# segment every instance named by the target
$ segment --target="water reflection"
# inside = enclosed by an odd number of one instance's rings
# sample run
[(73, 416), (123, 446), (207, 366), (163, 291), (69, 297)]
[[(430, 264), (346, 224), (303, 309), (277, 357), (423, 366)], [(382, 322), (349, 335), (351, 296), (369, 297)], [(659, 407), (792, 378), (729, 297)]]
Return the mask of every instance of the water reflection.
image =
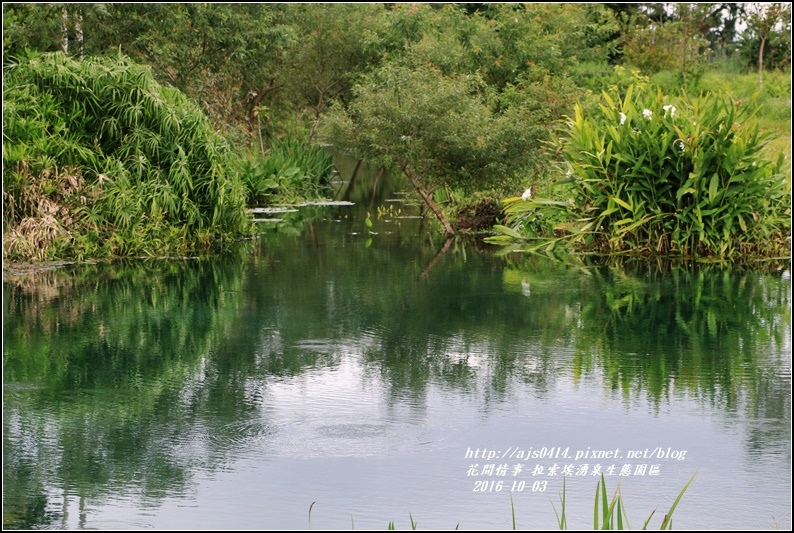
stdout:
[[(583, 414), (593, 401), (606, 401), (617, 418), (629, 413), (648, 425), (679, 405), (695, 406), (723, 421), (726, 434), (739, 430), (744, 460), (781, 461), (790, 469), (791, 373), (790, 280), (780, 273), (702, 268), (652, 269), (565, 263), (537, 258), (498, 258), (474, 243), (457, 240), (441, 255), (444, 243), (426, 233), (423, 219), (376, 220), (371, 244), (365, 243), (362, 209), (320, 208), (292, 232), (277, 228), (232, 254), (205, 259), (117, 262), (66, 268), (4, 281), (4, 527), (112, 527), (108, 519), (92, 522), (106, 508), (138, 509), (122, 527), (169, 526), (157, 510), (175, 498), (189, 501), (207, 475), (243, 476), (245, 469), (282, 468), (282, 461), (379, 458), (389, 465), (407, 455), (411, 463), (474, 439), (508, 415), (517, 427), (531, 422), (563, 435), (585, 424)], [(296, 521), (270, 516), (272, 526), (305, 527), (301, 514), (285, 505)], [(459, 509), (459, 496), (436, 493), (437, 508)], [(459, 466), (462, 456), (432, 471), (442, 478)], [(233, 512), (227, 527), (252, 526)], [(263, 494), (278, 499), (278, 482)], [(476, 414), (476, 421), (457, 419), (461, 412)], [(310, 481), (335, 490), (329, 478)], [(406, 504), (395, 481), (393, 499)], [(549, 412), (521, 410), (528, 405), (547, 408)]]

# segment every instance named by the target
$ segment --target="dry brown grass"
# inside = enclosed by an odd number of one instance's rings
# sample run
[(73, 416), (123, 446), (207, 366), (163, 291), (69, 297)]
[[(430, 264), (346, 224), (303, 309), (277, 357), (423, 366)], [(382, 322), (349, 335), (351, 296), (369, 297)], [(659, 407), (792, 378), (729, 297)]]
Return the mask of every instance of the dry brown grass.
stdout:
[(76, 168), (49, 168), (36, 175), (24, 164), (17, 164), (16, 173), (24, 177), (24, 185), (16, 196), (12, 197), (4, 190), (4, 203), (7, 224), (3, 238), (3, 258), (20, 258), (38, 261), (44, 261), (54, 242), (59, 239), (69, 239), (77, 219), (71, 207), (78, 204), (85, 205), (96, 198), (94, 188), (87, 186), (85, 180)]

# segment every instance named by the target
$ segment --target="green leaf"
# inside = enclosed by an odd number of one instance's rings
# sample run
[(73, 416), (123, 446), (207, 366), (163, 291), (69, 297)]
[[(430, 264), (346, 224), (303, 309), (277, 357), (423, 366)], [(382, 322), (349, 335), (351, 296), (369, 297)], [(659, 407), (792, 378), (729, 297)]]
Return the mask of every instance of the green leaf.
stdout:
[(517, 239), (523, 239), (524, 237), (514, 229), (501, 225), (494, 225), (492, 230)]
[(710, 181), (709, 190), (709, 201), (712, 205), (716, 198), (717, 194), (717, 190), (719, 186), (719, 177), (717, 173), (714, 173)]
[(634, 210), (629, 204), (617, 197), (611, 197), (611, 201), (612, 200), (633, 213)]
[(628, 224), (634, 221), (633, 220), (632, 218), (625, 218), (613, 223), (613, 226), (618, 226)]

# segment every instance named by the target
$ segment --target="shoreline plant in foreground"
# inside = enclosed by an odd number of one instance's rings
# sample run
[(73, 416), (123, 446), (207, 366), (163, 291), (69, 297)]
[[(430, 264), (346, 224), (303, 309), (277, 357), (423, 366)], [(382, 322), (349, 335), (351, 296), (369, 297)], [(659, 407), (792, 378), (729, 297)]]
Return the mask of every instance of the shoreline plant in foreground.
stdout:
[[(603, 473), (597, 484), (594, 502), (593, 523), (593, 530), (616, 530), (630, 529), (628, 518), (620, 490), (619, 484), (610, 500), (608, 496), (605, 479)], [(663, 518), (659, 530), (671, 530), (673, 513), (680, 502), (684, 494), (696, 476), (697, 472), (695, 472), (680, 492)], [(559, 513), (552, 503), (557, 518), (559, 530), (567, 530), (567, 519), (565, 511), (566, 499), (565, 479), (563, 477), (563, 491), (560, 497), (561, 509)], [(649, 524), (655, 513), (654, 509), (643, 524), (642, 530), (647, 530)]]
[[(616, 530), (631, 529), (628, 519), (620, 490), (620, 483), (616, 489), (611, 499), (608, 496), (605, 479), (603, 472), (597, 483), (594, 501), (593, 530)], [(697, 473), (696, 471), (687, 482), (677, 496), (664, 516), (660, 525), (660, 530), (672, 530), (672, 517), (684, 494), (694, 480)], [(560, 498), (561, 507), (559, 513), (553, 503), (552, 504), (557, 520), (559, 530), (566, 530), (568, 526), (566, 511), (566, 490), (565, 477), (563, 477), (563, 488)], [(515, 507), (511, 493), (510, 498), (511, 508), (512, 530), (518, 530), (515, 512)], [(656, 511), (653, 510), (643, 524), (642, 529), (646, 531)], [(409, 512), (411, 530), (418, 530), (418, 524)], [(309, 529), (311, 529), (311, 517), (312, 509), (316, 502), (312, 502), (308, 510), (309, 522)], [(394, 521), (389, 521), (387, 530), (397, 530), (396, 525)], [(458, 531), (460, 522), (453, 528)], [(354, 522), (351, 516), (351, 524), (355, 530)]]

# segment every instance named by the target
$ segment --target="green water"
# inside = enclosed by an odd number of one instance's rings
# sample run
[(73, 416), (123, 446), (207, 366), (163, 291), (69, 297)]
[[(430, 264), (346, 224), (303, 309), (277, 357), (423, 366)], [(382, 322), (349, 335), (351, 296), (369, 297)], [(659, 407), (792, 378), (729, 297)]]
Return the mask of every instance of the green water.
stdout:
[[(374, 198), (363, 192), (352, 207), (304, 207), (281, 225), (261, 224), (263, 236), (222, 257), (130, 261), (73, 266), (4, 281), (3, 506), (4, 528), (325, 529), (410, 528), (409, 512), (420, 529), (510, 529), (512, 494), (519, 529), (552, 529), (565, 474), (569, 528), (592, 528), (592, 498), (600, 468), (611, 492), (620, 482), (632, 527), (638, 528), (655, 508), (654, 527), (695, 470), (698, 475), (676, 511), (675, 529), (791, 528), (791, 286), (788, 270), (574, 265), (535, 257), (494, 255), (494, 249), (461, 239), (446, 246), (403, 195), (382, 187)], [(368, 210), (374, 223), (370, 234), (364, 222)]]

